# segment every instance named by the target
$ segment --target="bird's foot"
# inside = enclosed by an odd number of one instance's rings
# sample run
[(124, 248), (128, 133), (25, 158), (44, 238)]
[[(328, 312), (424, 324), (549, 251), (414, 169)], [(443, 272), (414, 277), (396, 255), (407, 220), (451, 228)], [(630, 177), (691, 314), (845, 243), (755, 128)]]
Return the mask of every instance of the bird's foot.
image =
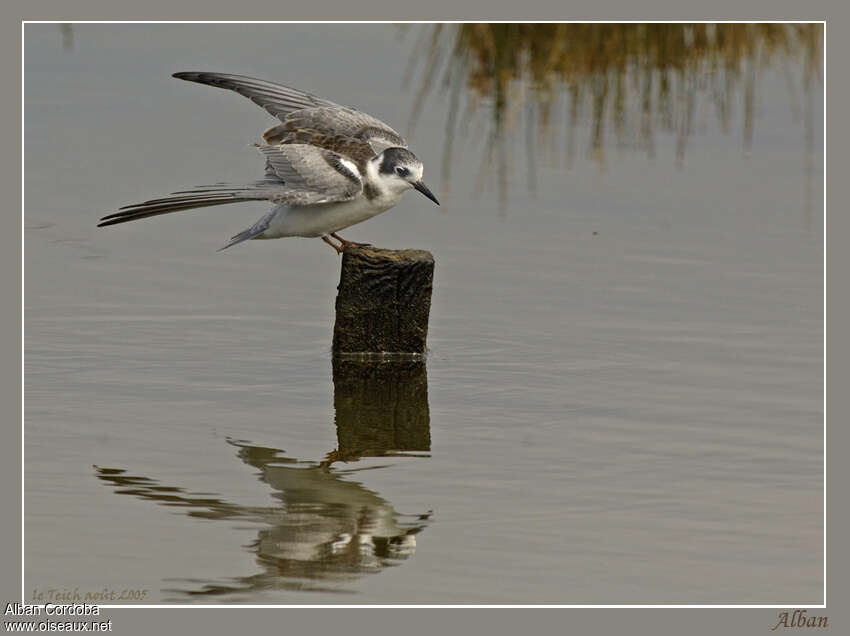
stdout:
[(356, 242), (352, 241), (348, 241), (344, 239), (334, 232), (329, 235), (337, 239), (341, 243), (343, 250), (352, 247), (372, 247), (373, 244)]
[(344, 253), (345, 245), (339, 246), (330, 240), (327, 235), (321, 237), (323, 241), (335, 249), (338, 254)]

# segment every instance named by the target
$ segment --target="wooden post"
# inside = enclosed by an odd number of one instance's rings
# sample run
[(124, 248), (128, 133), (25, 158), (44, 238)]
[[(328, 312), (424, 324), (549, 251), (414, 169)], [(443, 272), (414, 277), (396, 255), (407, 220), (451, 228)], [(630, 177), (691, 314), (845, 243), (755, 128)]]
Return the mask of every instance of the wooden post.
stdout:
[(370, 247), (346, 248), (342, 258), (341, 275), (336, 302), (336, 317), (333, 341), (333, 354), (368, 353), (404, 353), (421, 354), (425, 353), (433, 278), (434, 260), (430, 252), (419, 250), (389, 250)]

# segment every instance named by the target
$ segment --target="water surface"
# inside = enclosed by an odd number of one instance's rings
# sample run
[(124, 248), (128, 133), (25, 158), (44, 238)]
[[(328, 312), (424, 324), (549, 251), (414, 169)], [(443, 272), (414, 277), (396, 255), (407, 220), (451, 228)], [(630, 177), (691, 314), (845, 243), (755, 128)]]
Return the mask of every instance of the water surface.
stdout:
[[(820, 603), (823, 599), (823, 356), (822, 87), (799, 40), (780, 53), (764, 53), (775, 37), (746, 31), (737, 58), (741, 79), (716, 82), (719, 67), (707, 63), (723, 46), (694, 57), (688, 40), (670, 53), (670, 68), (684, 68), (681, 94), (671, 89), (668, 116), (655, 90), (616, 93), (617, 63), (595, 69), (561, 64), (602, 39), (600, 32), (559, 34), (563, 56), (540, 68), (548, 87), (509, 60), (491, 61), (493, 34), (440, 32), (373, 25), (28, 25), (26, 31), (25, 392), (25, 588), (147, 589), (146, 603)], [(180, 70), (218, 70), (278, 80), (376, 114), (405, 133), (415, 121), (412, 145), (442, 206), (410, 192), (398, 207), (343, 234), (387, 248), (428, 248), (437, 260), (427, 363), (347, 372), (329, 356), (339, 258), (318, 239), (259, 241), (216, 254), (215, 250), (264, 213), (265, 205), (224, 206), (97, 230), (96, 219), (120, 206), (211, 180), (254, 179), (263, 165), (250, 145), (273, 120), (245, 99), (168, 77)], [(417, 39), (442, 51), (432, 73), (414, 62), (407, 84), (404, 71)], [(660, 83), (664, 66), (644, 67), (628, 58), (621, 85), (632, 87), (644, 68)], [(501, 89), (479, 73), (513, 68)], [(582, 93), (574, 121), (570, 119), (570, 91)], [(557, 98), (543, 127), (547, 89)], [(509, 33), (518, 48), (536, 39)]]

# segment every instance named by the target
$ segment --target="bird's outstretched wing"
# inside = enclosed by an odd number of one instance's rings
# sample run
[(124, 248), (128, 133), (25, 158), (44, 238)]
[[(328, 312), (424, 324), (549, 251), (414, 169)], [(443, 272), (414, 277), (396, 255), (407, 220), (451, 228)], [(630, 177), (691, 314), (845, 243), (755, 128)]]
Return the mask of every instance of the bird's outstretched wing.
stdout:
[(350, 107), (346, 107), (299, 90), (263, 80), (237, 75), (197, 72), (174, 73), (176, 78), (232, 90), (250, 99), (282, 122), (266, 131), (263, 136), (268, 144), (309, 144), (331, 150), (353, 159), (361, 169), (363, 162), (375, 156), (388, 147), (407, 147), (407, 143), (401, 135), (387, 124), (372, 116)]
[(360, 175), (350, 161), (337, 153), (326, 149), (304, 144), (293, 144), (282, 146), (257, 146), (266, 158), (266, 174), (264, 179), (246, 184), (223, 183), (200, 186), (163, 197), (124, 207), (117, 212), (101, 218), (98, 227), (107, 226), (183, 210), (249, 201), (267, 200), (280, 205), (305, 206), (351, 200), (361, 193), (363, 185)]
[(306, 92), (267, 81), (245, 76), (219, 73), (199, 72), (174, 72), (173, 77), (189, 81), (226, 89), (232, 90), (248, 98), (275, 117), (283, 121), (288, 114), (297, 110), (324, 106), (339, 107), (339, 105)]

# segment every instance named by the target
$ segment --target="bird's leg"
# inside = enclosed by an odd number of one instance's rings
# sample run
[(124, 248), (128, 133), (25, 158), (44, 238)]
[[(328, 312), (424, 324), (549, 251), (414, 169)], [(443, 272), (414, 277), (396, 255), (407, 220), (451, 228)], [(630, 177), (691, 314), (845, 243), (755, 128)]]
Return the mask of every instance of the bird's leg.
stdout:
[(371, 244), (348, 241), (344, 239), (334, 232), (329, 234), (341, 242), (343, 249), (350, 247), (364, 247), (371, 246)]
[(329, 239), (327, 235), (322, 235), (322, 240), (335, 249), (337, 253), (342, 253), (344, 250), (345, 246), (343, 245), (342, 247), (338, 246), (333, 242)]

